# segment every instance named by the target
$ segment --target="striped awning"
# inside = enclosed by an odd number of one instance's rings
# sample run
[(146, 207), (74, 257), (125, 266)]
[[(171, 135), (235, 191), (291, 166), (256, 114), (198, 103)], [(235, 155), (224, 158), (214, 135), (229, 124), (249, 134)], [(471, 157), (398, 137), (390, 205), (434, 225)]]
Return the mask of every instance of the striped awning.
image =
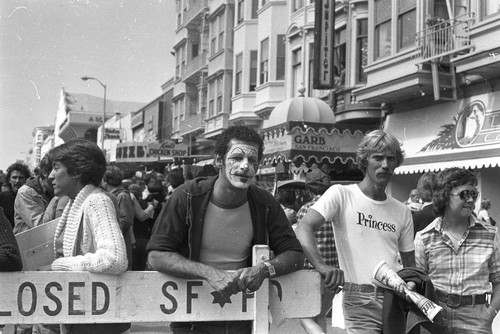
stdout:
[(429, 172), (437, 172), (444, 169), (453, 167), (477, 169), (481, 168), (498, 167), (500, 166), (500, 155), (495, 157), (491, 157), (472, 159), (457, 160), (436, 162), (432, 163), (419, 163), (407, 165), (403, 165), (399, 167), (395, 170), (395, 174), (409, 174)]

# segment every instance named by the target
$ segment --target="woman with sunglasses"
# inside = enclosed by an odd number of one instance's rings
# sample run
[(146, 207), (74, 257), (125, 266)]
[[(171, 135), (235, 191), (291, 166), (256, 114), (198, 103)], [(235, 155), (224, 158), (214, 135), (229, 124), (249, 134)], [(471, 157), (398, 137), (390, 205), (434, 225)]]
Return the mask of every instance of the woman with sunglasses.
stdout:
[[(441, 315), (447, 333), (492, 333), (492, 322), (500, 307), (500, 250), (496, 232), (497, 228), (483, 222), (472, 213), (478, 196), (476, 176), (470, 171), (459, 168), (449, 168), (440, 172), (437, 177), (433, 197), (434, 208), (437, 218), (428, 226), (415, 236), (415, 250), (416, 266), (427, 273), (436, 289), (436, 295), (439, 305), (443, 307)], [(491, 299), (486, 298), (491, 294)]]

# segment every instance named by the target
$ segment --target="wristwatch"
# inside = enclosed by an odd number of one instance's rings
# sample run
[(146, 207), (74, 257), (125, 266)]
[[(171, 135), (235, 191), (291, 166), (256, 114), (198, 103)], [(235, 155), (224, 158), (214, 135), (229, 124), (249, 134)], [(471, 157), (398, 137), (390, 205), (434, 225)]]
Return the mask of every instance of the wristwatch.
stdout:
[(266, 261), (263, 262), (263, 263), (268, 269), (270, 279), (271, 278), (275, 277), (276, 275), (276, 271), (274, 267), (270, 262)]

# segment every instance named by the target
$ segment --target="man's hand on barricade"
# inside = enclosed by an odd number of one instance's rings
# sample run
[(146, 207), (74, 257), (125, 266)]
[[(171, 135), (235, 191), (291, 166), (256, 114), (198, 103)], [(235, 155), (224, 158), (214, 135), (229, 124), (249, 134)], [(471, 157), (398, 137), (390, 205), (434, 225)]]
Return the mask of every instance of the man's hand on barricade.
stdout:
[(331, 266), (325, 266), (318, 270), (323, 277), (325, 286), (331, 292), (336, 294), (341, 291), (341, 287), (344, 283), (344, 273), (340, 268), (336, 268)]
[(221, 270), (213, 268), (213, 272), (210, 275), (206, 280), (213, 288), (225, 298), (230, 296), (239, 292), (238, 281), (242, 270), (234, 271), (229, 271)]
[(259, 289), (263, 282), (268, 276), (268, 268), (263, 264), (261, 263), (255, 266), (244, 268), (239, 276), (238, 287), (239, 291), (243, 291), (247, 293), (251, 293)]

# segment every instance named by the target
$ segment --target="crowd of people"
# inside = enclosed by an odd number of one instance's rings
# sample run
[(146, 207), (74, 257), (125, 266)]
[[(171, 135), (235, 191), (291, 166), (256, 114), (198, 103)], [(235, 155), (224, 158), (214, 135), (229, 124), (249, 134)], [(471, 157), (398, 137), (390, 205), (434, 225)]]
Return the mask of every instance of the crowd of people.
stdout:
[[(356, 161), (365, 178), (356, 184), (330, 186), (330, 179), (318, 171), (307, 176), (305, 185), (312, 198), (290, 217), (277, 197), (253, 183), (263, 152), (263, 140), (255, 130), (242, 126), (231, 126), (215, 142), (214, 173), (192, 179), (180, 169), (173, 169), (166, 175), (154, 172), (121, 171), (117, 166), (106, 166), (105, 157), (96, 144), (83, 139), (74, 139), (54, 148), (42, 160), (35, 176), (21, 163), (12, 164), (7, 170), (8, 191), (0, 193), (0, 271), (16, 271), (22, 269), (21, 256), (13, 235), (57, 219), (54, 241), (54, 261), (39, 270), (78, 271), (117, 275), (129, 270), (154, 270), (182, 278), (203, 279), (224, 299), (241, 292), (251, 294), (263, 284), (264, 280), (305, 268), (317, 270), (323, 276), (322, 311), (314, 320), (325, 333), (333, 299), (341, 290), (346, 333), (406, 333), (405, 312), (413, 307), (407, 291), (418, 291), (444, 308), (433, 323), (427, 320), (420, 323), (424, 329), (434, 333), (491, 333), (492, 322), (500, 307), (500, 247), (495, 220), (487, 213), (492, 203), (484, 197), (478, 215), (474, 211), (478, 195), (476, 174), (461, 168), (449, 168), (436, 173), (423, 173), (407, 203), (399, 202), (386, 191), (395, 169), (404, 162), (404, 153), (398, 140), (386, 131), (376, 130), (365, 135), (358, 147)], [(115, 324), (17, 325), (15, 333), (30, 333), (34, 329), (40, 333), (125, 333), (130, 330), (130, 323)], [(251, 333), (253, 324), (249, 321), (171, 322), (172, 333)], [(373, 269), (383, 260), (406, 280), (390, 290), (373, 283)], [(267, 244), (275, 256), (252, 266), (251, 251), (255, 244)], [(404, 312), (394, 312), (396, 305), (404, 305)], [(304, 328), (310, 319), (303, 319)]]

